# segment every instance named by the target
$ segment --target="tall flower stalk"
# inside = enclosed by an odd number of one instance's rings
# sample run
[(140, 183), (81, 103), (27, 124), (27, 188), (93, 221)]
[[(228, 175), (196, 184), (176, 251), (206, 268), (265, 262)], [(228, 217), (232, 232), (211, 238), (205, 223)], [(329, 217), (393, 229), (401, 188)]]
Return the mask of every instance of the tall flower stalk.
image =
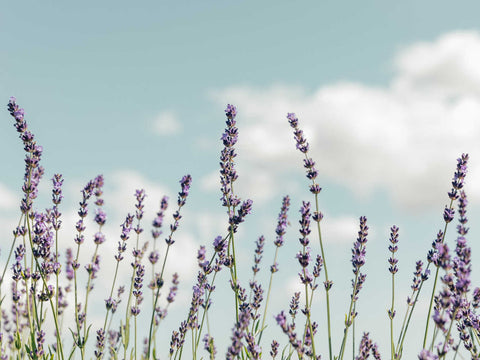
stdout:
[(278, 221), (276, 231), (276, 238), (274, 242), (275, 247), (275, 251), (274, 260), (272, 265), (270, 269), (270, 276), (263, 316), (262, 321), (260, 328), (260, 332), (258, 338), (258, 344), (260, 344), (261, 340), (264, 330), (270, 296), (272, 286), (273, 278), (273, 274), (278, 271), (277, 257), (279, 248), (283, 245), (284, 241), (284, 237), (288, 221), (287, 214), (290, 204), (290, 199), (288, 195), (283, 198), (281, 210), (278, 217)]
[(179, 226), (179, 222), (182, 217), (180, 213), (181, 208), (185, 205), (188, 196), (192, 181), (191, 175), (184, 175), (180, 181), (181, 190), (178, 195), (177, 203), (178, 207), (176, 211), (173, 215), (174, 222), (170, 226), (170, 232), (169, 236), (165, 240), (167, 246), (165, 254), (163, 260), (162, 268), (160, 273), (157, 277), (156, 283), (157, 289), (155, 296), (148, 334), (147, 354), (147, 360), (150, 356), (150, 352), (152, 341), (152, 333), (158, 299), (160, 290), (164, 283), (163, 277), (170, 247), (175, 243), (173, 236)]
[(391, 284), (391, 308), (387, 311), (390, 322), (390, 336), (391, 358), (392, 360), (396, 359), (394, 339), (393, 328), (393, 321), (396, 314), (395, 307), (395, 275), (398, 271), (398, 265), (397, 267), (398, 259), (394, 256), (398, 250), (398, 227), (394, 225), (391, 227), (390, 240), (389, 238), (390, 244), (388, 248), (392, 256), (388, 259), (389, 267), (389, 271), (392, 275)]
[(355, 310), (355, 306), (358, 299), (358, 295), (366, 279), (366, 275), (360, 272), (361, 267), (365, 264), (366, 244), (367, 243), (368, 227), (366, 224), (366, 217), (362, 216), (360, 219), (360, 228), (357, 239), (352, 249), (352, 258), (353, 272), (355, 276), (354, 280), (352, 280), (352, 287), (353, 289), (349, 309), (345, 317), (346, 318), (345, 323), (344, 334), (340, 350), (337, 359), (342, 360), (344, 355), (349, 327), (350, 327), (357, 314)]
[(234, 291), (235, 299), (235, 305), (236, 321), (239, 322), (239, 301), (237, 267), (235, 248), (235, 234), (240, 223), (244, 221), (245, 216), (250, 213), (253, 204), (252, 200), (247, 200), (242, 203), (240, 198), (234, 193), (234, 183), (238, 178), (234, 160), (237, 155), (234, 146), (238, 139), (238, 130), (235, 119), (238, 111), (234, 105), (228, 104), (225, 113), (227, 118), (226, 123), (227, 127), (221, 137), (224, 147), (221, 152), (220, 159), (220, 177), (222, 197), (222, 205), (227, 208), (228, 220), (229, 224), (228, 229), (228, 255), (232, 255), (233, 265), (230, 269), (231, 273), (232, 290)]
[(314, 194), (315, 200), (315, 210), (312, 219), (316, 222), (317, 231), (323, 262), (325, 277), (324, 286), (326, 294), (327, 320), (328, 341), (329, 351), (329, 359), (332, 360), (333, 353), (332, 348), (331, 320), (329, 292), (333, 285), (333, 281), (329, 280), (327, 264), (322, 238), (320, 223), (324, 215), (320, 212), (319, 207), (318, 195), (321, 191), (321, 188), (316, 181), (316, 177), (318, 176), (318, 172), (315, 167), (315, 162), (308, 156), (309, 144), (305, 138), (302, 130), (298, 126), (298, 119), (295, 113), (288, 113), (287, 118), (290, 125), (294, 130), (294, 136), (296, 143), (296, 147), (304, 156), (304, 167), (307, 173), (306, 176), (312, 183), (309, 188), (311, 193)]
[[(445, 208), (443, 216), (445, 223), (443, 232), (443, 236), (439, 240), (438, 244), (443, 244), (445, 239), (445, 235), (447, 230), (448, 224), (453, 220), (455, 211), (454, 208), (454, 201), (458, 199), (459, 195), (459, 191), (463, 188), (464, 182), (465, 177), (467, 172), (467, 163), (469, 158), (468, 154), (462, 154), (462, 156), (457, 159), (457, 167), (452, 180), (452, 188), (448, 195), (450, 199), (450, 205)], [(437, 266), (435, 274), (434, 283), (432, 290), (427, 318), (425, 328), (423, 343), (423, 348), (425, 348), (428, 335), (428, 331), (433, 303), (440, 267)]]

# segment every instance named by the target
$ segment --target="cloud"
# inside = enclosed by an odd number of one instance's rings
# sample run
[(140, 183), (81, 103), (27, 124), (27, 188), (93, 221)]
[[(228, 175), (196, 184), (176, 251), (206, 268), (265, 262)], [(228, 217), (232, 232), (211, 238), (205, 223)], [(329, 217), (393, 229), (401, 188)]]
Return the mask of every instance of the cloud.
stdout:
[(342, 243), (351, 244), (356, 240), (359, 229), (359, 221), (356, 217), (342, 216), (339, 217), (333, 218), (326, 217), (322, 222), (322, 232), (325, 237), (329, 239), (330, 242), (335, 243)]
[[(471, 155), (470, 168), (467, 183), (478, 183), (480, 178), (480, 72), (477, 65), (480, 61), (480, 35), (475, 32), (454, 32), (445, 35), (430, 43), (413, 44), (400, 51), (393, 60), (396, 71), (388, 86), (377, 87), (351, 82), (340, 82), (323, 86), (311, 92), (297, 86), (277, 85), (266, 88), (235, 86), (212, 92), (212, 99), (222, 104), (233, 102), (238, 108), (239, 143), (238, 152), (249, 161), (249, 177), (257, 192), (268, 197), (278, 193), (279, 181), (263, 181), (267, 177), (278, 179), (293, 171), (301, 173), (302, 159), (295, 147), (292, 131), (286, 119), (287, 112), (296, 112), (311, 147), (310, 154), (314, 159), (320, 174), (319, 182), (330, 181), (344, 186), (360, 197), (370, 196), (376, 190), (386, 191), (395, 203), (410, 210), (419, 210), (443, 204), (458, 157), (465, 151)], [(466, 188), (473, 197), (480, 198), (480, 188), (470, 188)]]
[(178, 119), (175, 113), (170, 111), (166, 111), (159, 113), (153, 124), (153, 128), (155, 132), (159, 135), (164, 136), (177, 134), (182, 131), (182, 124)]
[(19, 206), (20, 202), (20, 198), (17, 197), (15, 193), (2, 183), (0, 183), (0, 209), (7, 210), (11, 210), (15, 209)]

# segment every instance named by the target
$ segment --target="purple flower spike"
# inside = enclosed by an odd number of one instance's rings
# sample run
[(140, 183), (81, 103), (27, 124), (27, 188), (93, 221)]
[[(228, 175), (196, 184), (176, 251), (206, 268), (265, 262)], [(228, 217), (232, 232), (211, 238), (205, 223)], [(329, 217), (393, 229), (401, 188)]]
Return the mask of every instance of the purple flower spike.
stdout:
[(275, 241), (274, 244), (278, 247), (282, 246), (284, 242), (283, 236), (285, 235), (288, 222), (287, 213), (289, 209), (290, 203), (290, 199), (288, 195), (283, 198), (283, 200), (281, 210), (278, 217), (278, 222), (277, 226), (276, 231), (275, 230), (277, 236)]
[(256, 248), (254, 258), (254, 264), (255, 264), (252, 268), (254, 275), (258, 273), (260, 269), (259, 266), (260, 263), (262, 258), (264, 243), (265, 245), (265, 240), (264, 236), (260, 236), (256, 242)]
[(271, 344), (271, 349), (270, 354), (274, 360), (277, 355), (278, 355), (278, 349), (280, 345), (276, 340), (273, 340)]
[(371, 339), (369, 339), (369, 333), (365, 332), (367, 333), (364, 333), (359, 347), (359, 354), (356, 358), (356, 360), (365, 360), (369, 358), (371, 352), (375, 359), (380, 359), (380, 356), (377, 349), (377, 345), (373, 343)]
[(107, 217), (106, 213), (101, 209), (99, 207), (96, 211), (95, 220), (94, 218), (95, 222), (100, 226), (102, 226), (105, 224)]
[(62, 175), (60, 174), (55, 174), (53, 178), (52, 179), (53, 184), (52, 195), (52, 202), (56, 205), (60, 204), (62, 197), (63, 199), (62, 192), (62, 188), (63, 182)]
[(178, 206), (182, 206), (185, 205), (186, 199), (189, 193), (190, 185), (191, 187), (192, 178), (190, 175), (186, 175), (180, 180), (181, 188), (181, 192), (179, 192), (178, 197)]
[(226, 124), (227, 126), (224, 133), (222, 134), (221, 139), (224, 146), (220, 155), (220, 178), (222, 197), (221, 196), (222, 206), (229, 207), (236, 206), (241, 202), (233, 193), (232, 188), (233, 183), (237, 180), (238, 176), (235, 169), (234, 157), (237, 157), (234, 146), (238, 139), (238, 129), (236, 125), (235, 117), (237, 112), (235, 106), (229, 104), (225, 110), (227, 118)]
[(423, 349), (418, 356), (418, 359), (421, 360), (438, 360), (439, 358), (438, 356), (428, 350), (424, 349)]
[(444, 211), (443, 216), (445, 222), (448, 223), (452, 221), (454, 217), (455, 211), (454, 209), (445, 207)]
[(226, 109), (225, 110), (226, 115), (228, 119), (232, 120), (235, 119), (237, 112), (237, 110), (235, 106), (230, 104), (228, 104)]
[(179, 223), (180, 218), (181, 220), (180, 210), (185, 204), (189, 193), (190, 185), (191, 187), (192, 177), (189, 175), (184, 175), (180, 181), (181, 186), (181, 190), (178, 194), (178, 207), (177, 211), (173, 215), (174, 222), (170, 226), (170, 233), (169, 237), (165, 239), (168, 246), (173, 245), (175, 241), (173, 239), (173, 233), (178, 229)]
[(397, 266), (398, 260), (399, 259), (395, 258), (395, 253), (397, 252), (398, 248), (397, 244), (398, 242), (398, 227), (394, 225), (391, 228), (390, 240), (390, 244), (388, 248), (392, 255), (388, 260), (388, 261), (390, 265), (389, 270), (391, 274), (394, 274), (398, 272), (398, 268)]
[(294, 113), (288, 113), (287, 118), (291, 126), (294, 130), (295, 139), (296, 141), (296, 146), (298, 150), (305, 154), (308, 152), (309, 146), (308, 142), (306, 140), (303, 135), (303, 131), (298, 128), (298, 119)]
[(167, 211), (168, 205), (168, 197), (164, 196), (161, 201), (160, 208), (159, 212), (157, 212), (157, 216), (153, 221), (152, 225), (154, 228), (152, 231), (152, 235), (154, 239), (157, 239), (161, 234), (162, 233), (160, 229), (162, 227), (165, 214), (166, 209)]
[(468, 154), (462, 154), (461, 158), (457, 158), (457, 167), (452, 180), (452, 188), (448, 195), (451, 200), (456, 200), (458, 197), (458, 190), (462, 190), (464, 181), (467, 171), (467, 163), (469, 158)]
[(365, 245), (367, 241), (368, 230), (368, 226), (366, 224), (366, 217), (362, 216), (360, 219), (360, 228), (357, 239), (352, 250), (352, 262), (354, 275), (355, 274), (359, 273), (360, 268), (365, 264), (365, 256), (366, 252)]
[(301, 214), (301, 219), (299, 222), (301, 226), (300, 230), (299, 231), (302, 236), (299, 240), (302, 246), (306, 247), (309, 243), (309, 240), (307, 236), (311, 233), (310, 226), (310, 216), (311, 218), (310, 209), (310, 202), (307, 202), (303, 201), (303, 204), (300, 210)]

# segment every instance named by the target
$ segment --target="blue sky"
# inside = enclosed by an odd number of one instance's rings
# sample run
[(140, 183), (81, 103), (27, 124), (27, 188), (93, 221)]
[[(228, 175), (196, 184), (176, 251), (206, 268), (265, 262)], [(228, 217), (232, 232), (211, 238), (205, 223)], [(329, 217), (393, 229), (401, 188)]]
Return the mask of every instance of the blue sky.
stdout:
[[(68, 225), (75, 221), (74, 211), (82, 185), (99, 173), (105, 174), (109, 219), (110, 251), (115, 247), (122, 218), (132, 208), (135, 188), (146, 187), (151, 217), (164, 193), (175, 199), (180, 177), (190, 172), (194, 180), (172, 267), (184, 276), (180, 305), (171, 312), (182, 313), (192, 285), (186, 279), (196, 272), (194, 266), (178, 266), (188, 253), (193, 263), (196, 249), (224, 231), (225, 215), (219, 201), (218, 176), (219, 138), (225, 126), (223, 109), (228, 102), (237, 105), (240, 136), (238, 147), (239, 195), (254, 199), (254, 215), (243, 225), (240, 256), (248, 272), (254, 240), (263, 232), (271, 242), (283, 194), (292, 196), (290, 240), (283, 250), (283, 261), (295, 268), (293, 257), (298, 248), (296, 227), (301, 200), (309, 197), (299, 154), (295, 150), (291, 132), (285, 117), (287, 112), (296, 112), (311, 144), (312, 154), (320, 170), (327, 248), (339, 299), (337, 322), (341, 323), (350, 285), (350, 247), (355, 238), (358, 217), (365, 214), (370, 220), (371, 238), (365, 297), (387, 295), (388, 277), (386, 269), (388, 228), (395, 223), (400, 226), (401, 285), (407, 292), (415, 260), (424, 256), (442, 223), (441, 215), (458, 155), (468, 151), (472, 157), (467, 189), (471, 198), (470, 223), (479, 217), (480, 182), (480, 72), (477, 65), (480, 59), (479, 3), (471, 0), (458, 3), (442, 1), (335, 1), (176, 1), (145, 1), (135, 6), (125, 1), (81, 2), (25, 1), (8, 3), (0, 15), (0, 32), (4, 41), (0, 54), (0, 98), (6, 103), (13, 94), (26, 111), (28, 124), (45, 150), (43, 161), (46, 173), (40, 205), (49, 200), (47, 179), (57, 172), (65, 174), (65, 248), (73, 240)], [(7, 237), (15, 221), (20, 183), (23, 174), (22, 151), (7, 111), (3, 110), (0, 146), (4, 171), (0, 180), (2, 236)], [(359, 320), (361, 329), (370, 330), (385, 351), (386, 303), (374, 317), (375, 307), (367, 300), (360, 302), (366, 308)], [(296, 272), (286, 274), (287, 264), (276, 291), (286, 296), (272, 304), (272, 312), (286, 307)], [(228, 309), (229, 292), (218, 294), (220, 309)], [(176, 326), (181, 315), (167, 324), (168, 332)], [(323, 307), (319, 306), (318, 320), (323, 319)], [(225, 323), (222, 328), (228, 332), (233, 324)], [(472, 225), (472, 241), (478, 232)]]

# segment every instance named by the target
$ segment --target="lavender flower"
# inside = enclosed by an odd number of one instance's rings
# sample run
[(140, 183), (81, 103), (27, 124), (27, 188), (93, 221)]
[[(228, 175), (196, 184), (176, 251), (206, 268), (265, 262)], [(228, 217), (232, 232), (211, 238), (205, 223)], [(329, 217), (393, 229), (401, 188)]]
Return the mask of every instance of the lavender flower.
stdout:
[(275, 317), (276, 323), (280, 326), (282, 330), (288, 337), (291, 345), (295, 350), (300, 358), (302, 358), (304, 353), (305, 353), (305, 349), (302, 345), (302, 341), (298, 339), (296, 334), (294, 331), (296, 326), (287, 324), (286, 316), (283, 311)]
[(390, 264), (389, 271), (392, 275), (398, 272), (398, 268), (397, 266), (398, 260), (399, 259), (395, 258), (395, 253), (397, 252), (398, 248), (397, 244), (398, 242), (398, 227), (394, 225), (391, 228), (390, 240), (390, 244), (388, 248), (392, 255), (391, 256), (388, 260), (389, 264)]
[(176, 273), (174, 273), (172, 277), (172, 285), (169, 291), (169, 295), (167, 297), (167, 301), (168, 303), (172, 303), (174, 301), (176, 294), (177, 289), (178, 291), (178, 285), (179, 283), (178, 278), (178, 274)]
[(101, 209), (99, 207), (96, 211), (96, 214), (94, 219), (96, 223), (100, 226), (102, 226), (105, 224), (106, 220), (107, 217), (105, 212)]
[(214, 344), (214, 339), (210, 334), (206, 334), (203, 339), (204, 345), (204, 349), (210, 354), (210, 358), (213, 359), (214, 359), (217, 352), (216, 348)]
[(462, 154), (462, 156), (457, 159), (457, 165), (452, 182), (452, 188), (448, 195), (452, 201), (457, 199), (459, 195), (458, 196), (458, 191), (463, 188), (464, 181), (467, 171), (467, 163), (469, 158), (468, 154)]
[(105, 343), (105, 330), (103, 329), (98, 329), (97, 332), (96, 341), (97, 339), (96, 346), (97, 350), (94, 351), (94, 354), (97, 359), (101, 359), (103, 356), (103, 351)]
[(360, 219), (360, 228), (357, 239), (352, 250), (352, 258), (353, 272), (355, 275), (359, 274), (361, 268), (365, 263), (365, 258), (366, 250), (365, 245), (367, 241), (368, 230), (368, 226), (366, 224), (366, 217), (362, 216)]
[(295, 292), (294, 295), (291, 300), (290, 305), (289, 314), (291, 315), (292, 319), (293, 320), (294, 320), (298, 311), (300, 298), (300, 292)]
[(135, 206), (137, 210), (136, 211), (135, 217), (136, 217), (138, 221), (138, 225), (134, 229), (138, 236), (143, 230), (140, 226), (140, 221), (143, 217), (144, 211), (143, 212), (144, 205), (144, 201), (146, 196), (145, 194), (145, 190), (143, 189), (139, 190), (137, 189), (135, 193), (135, 195), (137, 202)]
[(301, 226), (300, 231), (300, 233), (302, 236), (299, 240), (302, 246), (306, 247), (309, 243), (308, 235), (309, 235), (311, 231), (310, 228), (310, 202), (307, 202), (303, 201), (303, 204), (300, 210), (301, 214), (301, 219), (299, 222)]
[(238, 176), (235, 169), (235, 164), (233, 160), (237, 155), (236, 154), (234, 146), (238, 139), (238, 131), (235, 119), (237, 112), (235, 106), (228, 104), (225, 112), (228, 120), (226, 121), (227, 127), (221, 137), (224, 147), (221, 152), (220, 159), (220, 176), (222, 196), (221, 198), (223, 206), (227, 207), (236, 206), (241, 202), (232, 192), (232, 185), (237, 180)]
[(173, 245), (175, 241), (172, 239), (173, 233), (177, 230), (179, 223), (180, 218), (181, 220), (180, 210), (183, 205), (185, 205), (186, 201), (192, 181), (192, 177), (189, 175), (184, 175), (180, 181), (181, 186), (181, 190), (178, 195), (178, 199), (177, 202), (178, 206), (178, 210), (173, 214), (174, 222), (170, 227), (171, 232), (169, 237), (165, 240), (168, 246)]
[(250, 214), (252, 209), (253, 201), (251, 200), (247, 200), (243, 202), (242, 203), (240, 207), (237, 211), (237, 212), (236, 216), (234, 212), (232, 209), (229, 213), (229, 232), (231, 232), (235, 233), (237, 230), (239, 224), (243, 222), (246, 215)]
[[(228, 348), (226, 356), (226, 360), (232, 360), (239, 355), (242, 349), (243, 345), (242, 339), (247, 337), (247, 331), (250, 321), (250, 312), (248, 307), (246, 307), (239, 313), (239, 318), (234, 327), (232, 331), (233, 333), (231, 340), (232, 340), (231, 344)], [(251, 349), (256, 351), (259, 349)]]
[[(290, 125), (294, 130), (294, 136), (296, 143), (296, 148), (305, 155), (304, 163), (304, 167), (306, 170), (306, 177), (313, 182), (310, 186), (310, 192), (317, 195), (322, 191), (321, 187), (315, 182), (318, 172), (315, 168), (315, 163), (312, 158), (308, 158), (309, 145), (307, 141), (304, 136), (303, 132), (298, 126), (298, 119), (294, 113), (288, 113), (287, 118)], [(320, 221), (321, 216), (318, 212), (315, 217), (314, 221)]]
[(283, 236), (285, 235), (287, 223), (288, 223), (287, 217), (287, 213), (290, 205), (290, 199), (288, 195), (283, 198), (282, 207), (278, 217), (278, 222), (277, 226), (276, 231), (275, 230), (277, 236), (275, 241), (274, 244), (278, 247), (282, 246), (284, 241)]
[(152, 231), (152, 235), (154, 239), (157, 239), (161, 234), (161, 230), (160, 230), (163, 224), (165, 213), (168, 207), (168, 197), (164, 196), (161, 201), (159, 213), (158, 211), (156, 215), (157, 215), (152, 224), (154, 228)]
[(418, 356), (418, 359), (421, 360), (438, 360), (439, 358), (438, 356), (428, 350), (424, 349), (423, 349)]
[(133, 267), (136, 269), (136, 275), (134, 279), (134, 286), (133, 284), (134, 289), (132, 292), (135, 298), (135, 305), (131, 308), (131, 312), (133, 316), (137, 316), (140, 312), (140, 310), (139, 306), (143, 299), (142, 292), (141, 290), (143, 285), (143, 280), (145, 273), (145, 269), (143, 265), (141, 264), (135, 264), (137, 265)]
[(54, 205), (51, 215), (53, 228), (57, 231), (60, 229), (61, 222), (60, 219), (61, 213), (59, 212), (58, 205), (60, 204), (63, 197), (62, 192), (62, 188), (63, 180), (61, 174), (55, 174), (52, 180), (53, 184), (52, 195), (52, 201)]
[(254, 264), (255, 264), (252, 268), (254, 275), (255, 276), (259, 271), (260, 270), (259, 265), (261, 261), (263, 252), (263, 248), (265, 243), (265, 239), (263, 235), (257, 239), (254, 260)]
[(21, 208), (22, 213), (26, 214), (32, 210), (32, 201), (36, 198), (38, 191), (38, 185), (45, 170), (39, 164), (43, 150), (41, 146), (37, 145), (34, 139), (34, 135), (28, 131), (27, 123), (24, 118), (25, 113), (24, 110), (17, 105), (15, 97), (11, 97), (8, 104), (8, 109), (10, 114), (15, 120), (15, 127), (24, 145), (24, 149), (26, 153), (25, 162), (25, 169), (24, 182), (22, 189), (25, 195), (21, 202)]
[(278, 349), (280, 344), (275, 340), (273, 340), (271, 344), (271, 349), (270, 354), (274, 360), (277, 355), (278, 355)]

